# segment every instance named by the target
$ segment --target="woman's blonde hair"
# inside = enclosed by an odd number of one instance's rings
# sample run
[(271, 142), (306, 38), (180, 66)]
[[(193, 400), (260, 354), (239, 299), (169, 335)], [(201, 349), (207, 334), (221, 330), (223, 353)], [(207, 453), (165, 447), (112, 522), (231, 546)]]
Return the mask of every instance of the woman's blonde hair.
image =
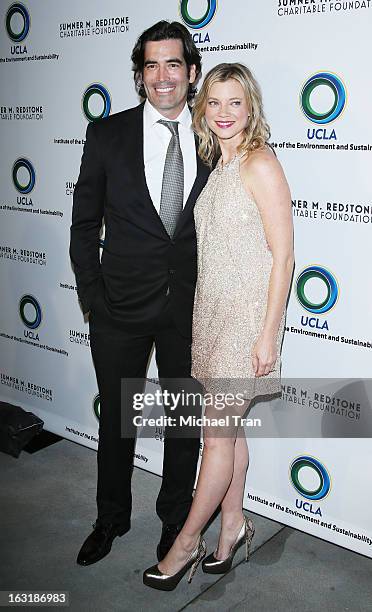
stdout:
[(270, 129), (264, 116), (262, 98), (260, 87), (250, 71), (245, 65), (238, 63), (221, 63), (210, 70), (207, 74), (199, 93), (197, 94), (193, 108), (193, 128), (199, 139), (198, 154), (210, 167), (220, 151), (218, 139), (208, 126), (205, 117), (205, 111), (210, 90), (213, 84), (233, 79), (239, 82), (244, 90), (250, 114), (250, 121), (244, 131), (244, 138), (238, 148), (238, 153), (244, 154), (254, 150), (263, 148), (267, 143), (270, 137)]

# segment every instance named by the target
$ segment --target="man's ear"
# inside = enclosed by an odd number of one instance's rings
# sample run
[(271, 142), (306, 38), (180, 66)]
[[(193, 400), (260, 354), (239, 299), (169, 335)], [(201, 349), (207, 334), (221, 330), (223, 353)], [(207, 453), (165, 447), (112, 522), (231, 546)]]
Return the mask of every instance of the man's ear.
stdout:
[(189, 83), (191, 84), (195, 82), (196, 76), (196, 65), (194, 64), (189, 67)]

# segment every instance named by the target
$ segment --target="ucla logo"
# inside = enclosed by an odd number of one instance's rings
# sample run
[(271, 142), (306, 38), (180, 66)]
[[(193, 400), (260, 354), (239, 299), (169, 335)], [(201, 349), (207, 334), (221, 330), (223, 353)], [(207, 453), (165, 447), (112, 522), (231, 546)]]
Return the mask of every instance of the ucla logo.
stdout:
[[(309, 312), (315, 314), (323, 314), (331, 310), (335, 305), (337, 301), (339, 292), (337, 281), (335, 277), (330, 271), (323, 267), (318, 265), (312, 265), (305, 268), (298, 276), (296, 282), (296, 291), (297, 297), (302, 307)], [(326, 291), (322, 296), (317, 299), (310, 300), (306, 293), (306, 286), (308, 282), (314, 280), (320, 281), (320, 283)]]
[[(326, 124), (330, 123), (339, 117), (345, 107), (346, 101), (346, 90), (345, 86), (339, 77), (333, 73), (325, 72), (320, 72), (311, 76), (305, 83), (301, 91), (300, 98), (301, 109), (306, 117), (312, 122), (318, 124)], [(330, 96), (330, 100), (326, 104), (327, 108), (322, 111), (315, 110), (312, 100), (315, 90), (320, 87), (325, 87)]]
[(100, 419), (100, 397), (98, 393), (94, 398), (93, 401), (93, 411), (95, 415), (98, 420)]
[(82, 99), (82, 106), (83, 112), (88, 121), (93, 122), (106, 117), (110, 114), (111, 106), (111, 98), (108, 90), (100, 83), (93, 83), (84, 92)]
[(20, 317), (24, 325), (30, 330), (36, 330), (40, 326), (42, 319), (42, 310), (40, 305), (37, 299), (33, 296), (28, 294), (23, 296), (20, 300), (19, 305), (19, 311)]
[(31, 162), (25, 158), (18, 158), (13, 165), (12, 174), (13, 183), (18, 192), (23, 195), (27, 195), (33, 190), (35, 183), (35, 171)]
[(206, 27), (210, 23), (214, 16), (216, 12), (217, 6), (217, 0), (208, 0), (206, 10), (202, 16), (196, 17), (191, 16), (188, 9), (189, 0), (181, 0), (180, 5), (180, 10), (182, 19), (187, 26), (192, 29), (200, 29)]
[(5, 25), (8, 36), (13, 42), (18, 43), (24, 40), (28, 34), (30, 26), (30, 17), (27, 9), (23, 4), (16, 2), (9, 7), (5, 18)]
[[(325, 498), (329, 493), (331, 486), (331, 482), (329, 474), (325, 466), (317, 459), (311, 456), (304, 455), (295, 458), (290, 467), (290, 480), (294, 488), (301, 496), (310, 501), (318, 501)], [(317, 483), (308, 485), (309, 481)], [(309, 508), (304, 508), (309, 510)]]

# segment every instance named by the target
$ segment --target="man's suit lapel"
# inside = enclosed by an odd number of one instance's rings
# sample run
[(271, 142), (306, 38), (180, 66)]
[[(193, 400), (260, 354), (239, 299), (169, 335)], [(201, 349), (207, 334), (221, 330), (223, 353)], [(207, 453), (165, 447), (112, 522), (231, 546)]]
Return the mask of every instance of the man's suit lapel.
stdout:
[[(153, 204), (148, 188), (145, 177), (144, 158), (143, 125), (143, 103), (137, 109), (134, 121), (128, 126), (124, 137), (127, 142), (130, 143), (127, 149), (126, 162), (128, 164), (141, 199), (152, 218), (154, 222), (153, 229), (164, 238), (169, 239), (168, 235), (158, 213)], [(188, 198), (178, 221), (176, 229), (173, 238), (175, 239), (181, 230), (192, 211), (197, 198), (205, 184), (209, 174), (210, 170), (200, 159), (197, 154), (197, 174)], [(197, 149), (197, 138), (195, 138), (195, 144)]]
[(130, 134), (125, 134), (125, 139), (130, 143), (127, 149), (127, 158), (126, 162), (131, 172), (141, 200), (148, 211), (153, 221), (153, 230), (163, 238), (169, 238), (161, 220), (153, 204), (146, 181), (145, 175), (144, 160), (143, 111), (144, 103), (137, 107), (138, 111), (135, 116), (135, 120), (130, 123)]
[[(197, 174), (192, 188), (190, 192), (189, 196), (178, 221), (174, 235), (175, 239), (179, 233), (187, 220), (193, 209), (196, 201), (206, 182), (210, 172), (210, 169), (203, 163), (197, 154)], [(198, 142), (195, 136), (195, 145), (197, 150), (198, 146)]]

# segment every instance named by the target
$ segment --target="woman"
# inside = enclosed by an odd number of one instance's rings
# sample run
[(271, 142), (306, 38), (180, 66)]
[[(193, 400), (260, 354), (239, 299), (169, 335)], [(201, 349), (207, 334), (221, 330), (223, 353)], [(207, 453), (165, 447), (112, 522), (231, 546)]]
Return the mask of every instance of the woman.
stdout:
[[(265, 120), (259, 88), (250, 71), (243, 64), (219, 64), (208, 73), (196, 100), (193, 112), (193, 126), (199, 138), (199, 154), (210, 166), (218, 155), (219, 160), (195, 206), (194, 213), (198, 245), (198, 273), (193, 320), (192, 375), (200, 381), (208, 394), (234, 394), (234, 405), (227, 408), (225, 415), (243, 416), (253, 398), (280, 392), (280, 351), (284, 327), (285, 310), (294, 263), (292, 218), (290, 192), (281, 166), (268, 145), (269, 129)], [(221, 529), (217, 549), (203, 561), (203, 570), (208, 573), (223, 573), (230, 569), (236, 550), (245, 542), (247, 559), (254, 530), (252, 522), (243, 516), (242, 507), (246, 472), (248, 465), (248, 450), (243, 428), (234, 418), (224, 427), (204, 426), (204, 451), (195, 495), (188, 518), (169, 552), (161, 562), (145, 571), (143, 579), (146, 585), (163, 590), (173, 590), (187, 570), (191, 568), (189, 581), (206, 552), (201, 532), (217, 508), (221, 505)], [(217, 403), (205, 409), (205, 423), (209, 416), (216, 416)]]

